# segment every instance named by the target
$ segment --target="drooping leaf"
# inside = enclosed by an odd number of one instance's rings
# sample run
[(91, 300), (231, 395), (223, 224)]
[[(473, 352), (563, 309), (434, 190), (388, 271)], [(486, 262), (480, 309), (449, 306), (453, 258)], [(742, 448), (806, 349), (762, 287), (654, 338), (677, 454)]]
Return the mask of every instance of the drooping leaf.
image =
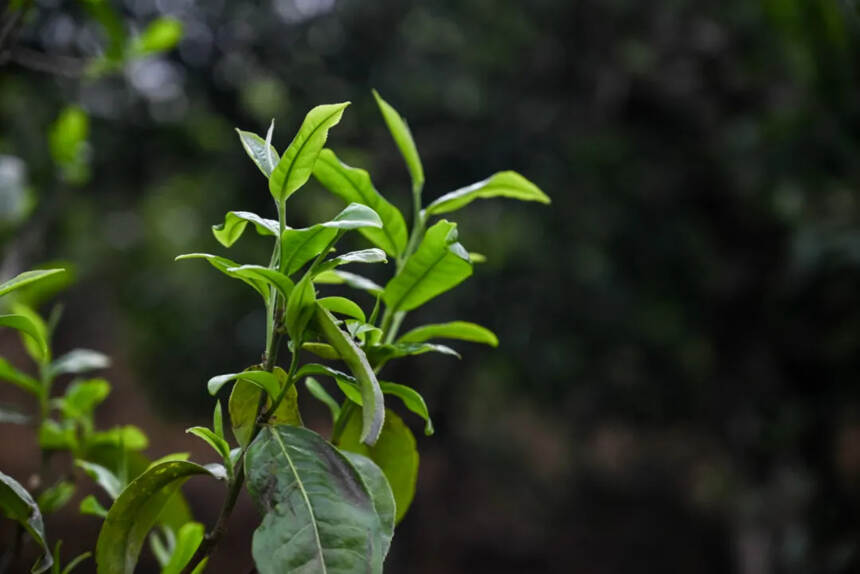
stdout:
[(289, 297), (294, 285), (291, 279), (279, 271), (258, 265), (243, 265), (238, 267), (230, 268), (227, 271), (237, 277), (243, 278), (252, 281), (259, 281), (273, 286), (281, 292), (285, 298)]
[(107, 509), (104, 508), (93, 495), (89, 495), (81, 501), (79, 508), (79, 513), (86, 515), (92, 515), (104, 518), (107, 514)]
[(241, 143), (247, 154), (267, 178), (269, 178), (280, 160), (278, 153), (273, 146), (254, 133), (237, 129), (235, 130), (239, 136)]
[(366, 322), (366, 317), (362, 309), (356, 303), (349, 299), (344, 297), (325, 297), (317, 300), (319, 304), (331, 312), (352, 317), (362, 322)]
[(37, 396), (41, 395), (41, 385), (39, 381), (20, 371), (13, 366), (4, 358), (0, 357), (0, 380), (5, 380)]
[(68, 481), (62, 480), (44, 490), (37, 498), (37, 502), (41, 512), (45, 515), (55, 512), (64, 506), (71, 498), (75, 492), (75, 485)]
[(28, 491), (12, 477), (0, 472), (0, 512), (10, 519), (18, 522), (42, 549), (42, 555), (38, 562), (31, 569), (32, 574), (39, 574), (47, 571), (53, 566), (53, 558), (46, 540), (43, 519), (38, 506)]
[[(185, 566), (191, 559), (203, 539), (205, 529), (202, 523), (191, 522), (182, 526), (177, 533), (174, 547), (169, 559), (162, 569), (161, 574), (179, 574)], [(198, 574), (204, 571), (207, 560), (203, 560), (193, 571), (193, 574)]]
[[(422, 396), (415, 390), (410, 387), (394, 383), (381, 381), (379, 386), (384, 394), (388, 394), (399, 397), (408, 409), (425, 420), (425, 435), (429, 436), (433, 434), (434, 430), (427, 406)], [(335, 379), (340, 389), (348, 399), (360, 406), (362, 405), (362, 399), (357, 384), (344, 377), (337, 377)]]
[(459, 209), (477, 199), (503, 197), (527, 201), (534, 201), (546, 204), (551, 202), (550, 198), (535, 185), (517, 172), (511, 171), (499, 172), (484, 180), (441, 196), (430, 204), (425, 211), (428, 216), (441, 214)]
[(253, 535), (252, 552), (259, 574), (296, 574), (306, 572), (362, 572), (380, 574), (390, 531), (377, 513), (371, 493), (361, 475), (347, 458), (314, 432), (304, 428), (288, 426), (265, 427), (249, 447), (245, 461), (248, 489), (264, 514), (262, 522)]
[(457, 358), (462, 358), (457, 351), (445, 345), (430, 343), (397, 343), (393, 344), (386, 344), (374, 346), (367, 349), (367, 354), (372, 363), (378, 367), (393, 359), (407, 356), (424, 354), (430, 352), (434, 352), (456, 357)]
[(313, 173), (323, 186), (347, 203), (360, 203), (371, 208), (379, 215), (383, 225), (381, 229), (371, 228), (363, 228), (359, 231), (370, 241), (382, 249), (391, 256), (398, 257), (404, 250), (408, 240), (405, 221), (400, 211), (383, 197), (374, 187), (368, 173), (364, 170), (348, 166), (340, 161), (332, 150), (326, 148), (320, 152)]
[(305, 382), (306, 387), (313, 397), (320, 401), (327, 406), (331, 413), (333, 424), (337, 419), (340, 413), (340, 406), (317, 380), (312, 377), (306, 377)]
[(188, 478), (197, 475), (212, 475), (207, 469), (199, 465), (185, 461), (169, 461), (154, 466), (133, 480), (122, 492), (110, 509), (101, 528), (96, 547), (96, 560), (98, 574), (132, 574), (146, 535), (155, 523), (166, 503)]
[[(257, 418), (257, 411), (260, 401), (261, 389), (250, 383), (240, 380), (234, 386), (229, 399), (228, 408), (233, 433), (238, 443), (242, 446), (246, 446), (250, 441)], [(298, 395), (294, 385), (286, 393), (283, 399), (269, 421), (272, 424), (302, 425), (302, 421), (298, 407)], [(279, 388), (287, 383), (287, 373), (276, 366), (274, 373), (278, 380)], [(271, 398), (268, 398), (264, 406), (267, 409), (271, 407)]]
[(373, 444), (379, 436), (384, 419), (384, 400), (375, 374), (362, 350), (358, 348), (352, 339), (339, 328), (330, 312), (320, 305), (316, 305), (314, 319), (318, 330), (340, 355), (350, 371), (358, 381), (363, 401), (362, 416), (362, 429), (361, 440), (369, 444)]
[(14, 314), (0, 315), (0, 327), (8, 327), (18, 330), (22, 335), (22, 341), (27, 349), (29, 354), (36, 360), (40, 362), (49, 359), (49, 351), (47, 341), (47, 335), (44, 323), (40, 321), (36, 321), (31, 314), (19, 313)]
[(269, 189), (276, 202), (282, 204), (297, 190), (304, 185), (312, 173), (318, 154), (325, 144), (329, 129), (339, 122), (349, 102), (316, 106), (306, 116), (297, 134), (286, 150), (269, 178)]
[(230, 272), (229, 269), (241, 267), (241, 265), (229, 259), (222, 257), (204, 253), (192, 253), (180, 255), (175, 258), (176, 261), (191, 259), (203, 259), (207, 261), (214, 267), (229, 277), (238, 278), (253, 288), (268, 302), (269, 292), (265, 282), (257, 279), (251, 279), (245, 276), (237, 276)]
[(0, 284), (0, 297), (10, 292), (56, 274), (65, 272), (65, 269), (41, 269), (26, 271), (7, 281)]
[(413, 434), (397, 414), (387, 409), (384, 428), (375, 446), (368, 446), (360, 441), (361, 426), (359, 418), (354, 415), (349, 418), (337, 446), (341, 449), (360, 454), (369, 458), (381, 468), (391, 487), (396, 503), (396, 521), (399, 522), (405, 514), (414, 496), (418, 472), (419, 458)]
[(72, 419), (87, 418), (91, 416), (95, 407), (102, 403), (110, 393), (110, 385), (105, 379), (94, 379), (85, 381), (75, 381), (67, 388), (64, 396), (56, 402), (65, 416)]
[(333, 269), (342, 265), (353, 263), (382, 263), (387, 262), (387, 258), (385, 252), (380, 249), (374, 248), (350, 252), (325, 261), (318, 267), (321, 272)]
[(209, 393), (214, 396), (226, 383), (238, 379), (247, 381), (266, 391), (272, 397), (276, 397), (280, 389), (278, 378), (273, 373), (260, 370), (247, 370), (239, 373), (224, 374), (213, 377), (208, 381), (207, 386)]
[(433, 339), (454, 339), (486, 344), (494, 347), (498, 346), (498, 340), (495, 334), (488, 329), (477, 324), (463, 321), (454, 321), (446, 323), (425, 325), (411, 330), (400, 337), (396, 342), (401, 343), (421, 343)]
[(394, 532), (396, 513), (396, 504), (391, 487), (381, 469), (370, 459), (362, 455), (344, 450), (340, 452), (351, 462), (358, 472), (371, 496), (375, 510), (380, 519), (382, 526), (383, 555), (387, 555)]
[(286, 303), (285, 318), (285, 323), (287, 331), (292, 341), (297, 344), (301, 342), (306, 328), (314, 314), (315, 304), (315, 290), (310, 276), (306, 274), (297, 284)]
[(243, 235), (248, 223), (252, 223), (258, 234), (265, 236), (276, 236), (280, 233), (278, 221), (264, 218), (254, 213), (243, 211), (230, 211), (225, 216), (224, 223), (213, 225), (212, 230), (214, 237), (225, 247), (230, 247)]
[(392, 106), (382, 99), (375, 89), (373, 93), (386, 124), (395, 142), (403, 157), (409, 171), (413, 185), (413, 189), (420, 189), (424, 183), (424, 175), (422, 163), (410, 130), (406, 122)]
[(182, 37), (182, 23), (176, 19), (168, 18), (158, 18), (150, 23), (138, 37), (133, 40), (132, 47), (132, 54), (138, 57), (150, 55), (167, 51), (173, 48), (179, 42)]
[(110, 366), (110, 358), (99, 352), (87, 349), (75, 349), (58, 358), (51, 364), (50, 369), (51, 375), (55, 377), (64, 374), (79, 374), (94, 370), (103, 369)]
[(457, 241), (456, 224), (441, 220), (427, 230), (426, 234), (415, 253), (410, 257), (402, 268), (387, 284), (382, 296), (387, 306), (395, 311), (409, 311), (423, 304), (434, 297), (456, 286), (472, 274), (472, 266), (467, 253)]
[(104, 489), (107, 494), (113, 499), (116, 499), (122, 491), (123, 487), (122, 483), (119, 478), (109, 469), (99, 464), (78, 459), (74, 463), (82, 469), (93, 480)]
[(370, 208), (360, 204), (354, 203), (349, 205), (331, 220), (305, 228), (285, 230), (281, 237), (281, 256), (280, 271), (290, 276), (297, 271), (306, 263), (321, 253), (337, 235), (339, 231), (366, 228), (382, 228), (382, 222), (378, 215)]
[(371, 280), (359, 275), (344, 271), (336, 270), (322, 272), (314, 277), (314, 282), (320, 284), (345, 284), (350, 287), (367, 292), (375, 296), (382, 295), (384, 288)]

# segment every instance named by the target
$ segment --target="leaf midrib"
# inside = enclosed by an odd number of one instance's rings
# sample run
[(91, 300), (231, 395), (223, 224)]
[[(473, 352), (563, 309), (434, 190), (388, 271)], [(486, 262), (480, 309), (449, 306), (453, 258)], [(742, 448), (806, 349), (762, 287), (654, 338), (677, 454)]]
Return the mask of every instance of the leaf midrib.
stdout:
[[(343, 110), (341, 108), (336, 110), (327, 116), (312, 128), (311, 132), (299, 146), (295, 155), (289, 165), (280, 189), (279, 195), (285, 195), (290, 176), (297, 161), (302, 152), (315, 133), (332, 117)], [(286, 199), (285, 197), (282, 201)]]
[(323, 553), (322, 545), (314, 511), (303, 483), (288, 452), (280, 436), (275, 430), (270, 427), (269, 430), (281, 450), (289, 465), (301, 492), (311, 518), (316, 544), (322, 570), (322, 574), (327, 574), (327, 570)]
[[(401, 304), (427, 276), (448, 254), (448, 246), (445, 246), (443, 253), (421, 274), (398, 300), (396, 304), (392, 306), (397, 312)], [(406, 271), (406, 265), (403, 270)]]

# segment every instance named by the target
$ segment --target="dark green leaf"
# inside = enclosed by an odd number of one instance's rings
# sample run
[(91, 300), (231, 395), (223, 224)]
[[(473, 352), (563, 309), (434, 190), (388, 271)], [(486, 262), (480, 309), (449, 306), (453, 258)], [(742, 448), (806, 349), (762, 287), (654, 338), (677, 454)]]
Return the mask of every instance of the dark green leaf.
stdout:
[(351, 462), (358, 472), (371, 496), (375, 510), (380, 519), (382, 526), (383, 555), (387, 555), (394, 532), (396, 512), (396, 503), (390, 486), (382, 470), (370, 459), (362, 455), (344, 450), (340, 452)]
[(0, 511), (10, 519), (18, 522), (30, 535), (42, 549), (42, 555), (37, 564), (32, 567), (31, 572), (35, 574), (43, 573), (50, 569), (53, 564), (53, 558), (46, 541), (42, 516), (36, 503), (26, 489), (12, 477), (0, 472)]
[(238, 134), (243, 147), (248, 155), (268, 179), (280, 160), (278, 153), (273, 146), (254, 133), (240, 130), (237, 127), (236, 131)]
[(285, 230), (281, 237), (281, 254), (280, 271), (289, 275), (295, 273), (306, 263), (321, 253), (337, 235), (339, 230), (346, 230), (366, 228), (382, 228), (382, 223), (378, 215), (370, 207), (354, 203), (349, 205), (331, 220), (306, 228)]
[(535, 201), (546, 204), (550, 204), (550, 198), (531, 182), (516, 172), (512, 171), (497, 172), (487, 179), (466, 187), (453, 191), (438, 198), (429, 205), (425, 211), (428, 216), (445, 213), (459, 209), (477, 199), (504, 197), (526, 201)]
[(93, 495), (89, 495), (81, 501), (79, 508), (80, 514), (97, 516), (104, 518), (107, 514), (107, 509), (104, 508)]
[(241, 267), (238, 263), (223, 257), (202, 253), (193, 253), (176, 256), (176, 261), (191, 259), (204, 259), (217, 269), (226, 275), (233, 278), (238, 278), (253, 288), (268, 302), (269, 292), (266, 283), (258, 279), (251, 279), (245, 276), (238, 276), (229, 271), (229, 269)]
[(245, 463), (249, 491), (264, 514), (262, 522), (253, 535), (252, 552), (259, 574), (287, 574), (309, 572), (362, 572), (380, 574), (390, 531), (377, 514), (372, 496), (360, 474), (347, 458), (314, 432), (301, 427), (280, 426), (265, 428), (252, 443), (247, 452)]
[(357, 347), (353, 340), (338, 327), (333, 316), (323, 307), (317, 304), (314, 318), (318, 330), (340, 355), (354, 377), (358, 380), (364, 405), (362, 409), (363, 417), (361, 440), (372, 445), (378, 437), (384, 420), (384, 400), (374, 372), (370, 366), (363, 351)]
[(331, 396), (318, 381), (312, 377), (307, 377), (304, 384), (313, 397), (325, 404), (330, 409), (333, 424), (337, 419), (340, 413), (340, 406)]
[(37, 396), (41, 396), (42, 388), (40, 382), (32, 377), (18, 370), (2, 357), (0, 357), (0, 379), (8, 381), (25, 390)]
[(362, 322), (366, 322), (366, 317), (363, 311), (356, 303), (345, 297), (326, 297), (318, 299), (319, 304), (331, 312), (348, 316), (356, 319)]
[(340, 161), (331, 149), (323, 149), (319, 154), (313, 173), (323, 186), (347, 203), (360, 203), (373, 209), (380, 217), (383, 223), (382, 229), (363, 228), (359, 231), (370, 241), (395, 258), (404, 251), (407, 243), (407, 228), (401, 212), (384, 198), (374, 187), (368, 173), (364, 170), (348, 166)]
[(313, 170), (318, 154), (325, 144), (329, 129), (339, 122), (345, 109), (350, 102), (316, 106), (306, 116), (299, 131), (286, 150), (269, 178), (269, 188), (272, 195), (278, 204), (282, 204), (307, 181)]
[(492, 331), (474, 323), (462, 321), (453, 321), (448, 323), (425, 325), (411, 330), (400, 337), (397, 343), (420, 343), (437, 338), (462, 340), (486, 344), (494, 347), (498, 346), (498, 339)]
[(457, 285), (472, 274), (472, 267), (468, 255), (457, 241), (456, 224), (443, 220), (428, 229), (424, 238), (416, 251), (396, 275), (388, 282), (382, 296), (387, 306), (395, 311), (409, 311)]
[(122, 492), (110, 509), (99, 534), (96, 549), (97, 570), (99, 574), (132, 574), (134, 570), (144, 539), (168, 501), (187, 479), (196, 475), (211, 475), (209, 471), (203, 467), (186, 461), (168, 461), (152, 467), (132, 481)]
[(17, 289), (41, 280), (52, 275), (65, 272), (65, 269), (41, 269), (26, 271), (7, 281), (0, 284), (0, 297), (10, 292)]
[(374, 461), (382, 470), (389, 482), (396, 502), (396, 521), (399, 522), (405, 514), (413, 498), (417, 479), (419, 458), (413, 434), (397, 414), (387, 409), (384, 428), (375, 446), (368, 446), (360, 441), (361, 423), (355, 414), (348, 420), (337, 446), (342, 449), (364, 455)]
[(253, 224), (258, 234), (265, 236), (276, 236), (280, 233), (278, 221), (263, 218), (256, 214), (244, 211), (231, 211), (226, 214), (224, 223), (211, 226), (215, 239), (224, 246), (229, 248), (241, 237), (249, 223)]
[(424, 172), (418, 152), (410, 130), (406, 122), (394, 108), (389, 104), (374, 90), (373, 93), (388, 128), (407, 165), (413, 184), (413, 189), (420, 189), (424, 183)]

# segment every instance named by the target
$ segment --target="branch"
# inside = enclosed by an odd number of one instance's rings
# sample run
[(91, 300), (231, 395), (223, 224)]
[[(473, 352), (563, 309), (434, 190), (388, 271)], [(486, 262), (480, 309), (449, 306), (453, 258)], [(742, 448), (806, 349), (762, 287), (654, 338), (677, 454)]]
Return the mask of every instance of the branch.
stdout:
[(80, 59), (61, 55), (52, 55), (22, 47), (14, 47), (6, 57), (21, 67), (37, 71), (78, 80), (85, 75), (86, 67), (86, 62)]

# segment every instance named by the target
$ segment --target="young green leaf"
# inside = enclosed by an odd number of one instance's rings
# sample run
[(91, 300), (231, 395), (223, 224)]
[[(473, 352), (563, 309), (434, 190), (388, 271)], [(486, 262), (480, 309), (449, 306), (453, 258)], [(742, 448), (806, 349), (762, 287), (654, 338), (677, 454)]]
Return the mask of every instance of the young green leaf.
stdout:
[(463, 321), (454, 321), (446, 323), (425, 325), (411, 330), (400, 337), (396, 342), (401, 343), (421, 343), (433, 339), (454, 339), (486, 344), (494, 347), (498, 346), (498, 340), (495, 334), (488, 329), (477, 324)]
[(60, 170), (62, 178), (67, 182), (73, 185), (79, 185), (89, 180), (89, 166), (87, 150), (87, 139), (89, 132), (89, 118), (84, 110), (76, 106), (67, 106), (62, 111), (52, 126), (49, 133), (49, 144), (52, 158)]
[(425, 354), (423, 353), (434, 352), (461, 358), (457, 351), (445, 345), (429, 343), (397, 343), (393, 344), (376, 345), (367, 349), (367, 354), (369, 359), (378, 369), (390, 360), (407, 356)]
[(460, 244), (456, 243), (457, 235), (456, 225), (443, 219), (428, 229), (424, 238), (415, 252), (397, 274), (387, 284), (382, 296), (386, 305), (394, 311), (409, 311), (423, 304), (434, 297), (456, 286), (472, 274), (472, 267), (467, 254)]
[(285, 298), (288, 298), (294, 287), (293, 281), (283, 273), (269, 268), (257, 265), (243, 265), (238, 267), (228, 268), (227, 271), (236, 277), (248, 280), (248, 281), (263, 282), (273, 286), (280, 291)]
[(42, 516), (38, 506), (28, 491), (12, 477), (0, 472), (0, 512), (10, 519), (18, 522), (30, 535), (33, 539), (42, 549), (42, 555), (39, 560), (31, 569), (31, 573), (40, 574), (50, 569), (53, 564), (53, 558), (46, 541)]
[(179, 42), (182, 37), (182, 25), (180, 21), (170, 18), (159, 18), (150, 23), (138, 37), (134, 39), (131, 50), (133, 55), (139, 57), (145, 56), (167, 51), (173, 48)]
[(230, 211), (225, 216), (224, 223), (212, 226), (212, 232), (217, 241), (227, 248), (231, 247), (243, 234), (248, 224), (251, 222), (259, 235), (264, 236), (277, 236), (280, 232), (278, 221), (263, 218), (256, 214), (244, 211)]
[(346, 230), (366, 228), (382, 228), (382, 222), (378, 215), (369, 207), (354, 203), (349, 205), (331, 220), (306, 228), (285, 230), (281, 236), (280, 271), (288, 275), (292, 275), (306, 263), (320, 254), (332, 240), (336, 237), (339, 230)]
[(37, 502), (41, 512), (45, 515), (55, 512), (64, 506), (71, 498), (75, 492), (75, 485), (68, 481), (62, 480), (44, 490), (37, 498)]
[(65, 374), (79, 374), (94, 370), (104, 369), (110, 366), (110, 359), (105, 355), (96, 351), (85, 349), (75, 349), (55, 360), (48, 369), (53, 377), (59, 376)]
[(41, 269), (26, 271), (7, 281), (0, 284), (0, 297), (8, 293), (17, 289), (36, 282), (56, 274), (65, 272), (65, 269)]
[(199, 465), (184, 461), (169, 461), (154, 466), (133, 480), (122, 492), (110, 509), (101, 528), (96, 547), (96, 561), (98, 574), (132, 574), (146, 535), (156, 522), (160, 513), (172, 496), (188, 478), (197, 475), (211, 475), (210, 471)]
[(74, 463), (82, 469), (93, 480), (104, 489), (107, 494), (113, 499), (117, 499), (122, 491), (123, 487), (122, 483), (119, 478), (112, 471), (101, 465), (91, 462), (78, 459)]
[(314, 317), (317, 329), (341, 356), (344, 362), (358, 381), (363, 401), (363, 410), (361, 440), (369, 444), (375, 443), (381, 430), (384, 419), (384, 400), (375, 374), (362, 350), (358, 348), (351, 338), (339, 328), (330, 312), (320, 305), (316, 305), (316, 309)]
[(268, 143), (256, 134), (235, 128), (241, 143), (247, 154), (264, 175), (269, 178), (280, 160), (278, 153), (271, 144), (269, 139)]
[(335, 296), (317, 299), (319, 304), (331, 312), (351, 317), (366, 323), (366, 316), (360, 307), (354, 302), (348, 298)]
[(317, 434), (307, 429), (289, 426), (264, 427), (248, 449), (245, 461), (248, 490), (265, 516), (253, 536), (252, 552), (259, 574), (297, 574), (301, 572), (365, 572), (369, 574), (381, 574), (391, 528), (382, 522), (365, 481), (348, 459)]
[(469, 257), (472, 263), (484, 263), (487, 261), (487, 257), (481, 253), (473, 252), (469, 252)]
[(353, 263), (384, 263), (388, 261), (386, 255), (383, 250), (375, 248), (361, 250), (350, 252), (344, 254), (324, 261), (318, 268), (320, 272), (331, 270), (343, 265)]
[(410, 130), (406, 122), (393, 107), (380, 97), (377, 91), (373, 89), (373, 93), (385, 122), (395, 142), (403, 157), (409, 171), (413, 185), (413, 190), (420, 190), (424, 183), (424, 172), (418, 152)]
[(86, 515), (94, 515), (103, 518), (107, 516), (107, 509), (104, 508), (93, 495), (89, 495), (81, 501), (79, 508), (79, 513)]
[[(240, 380), (233, 387), (229, 400), (228, 407), (233, 434), (240, 446), (247, 446), (251, 438), (258, 415), (257, 411), (260, 401), (261, 390), (253, 384)], [(297, 426), (302, 425), (302, 421), (298, 408), (298, 394), (294, 384), (286, 393), (278, 408), (269, 419), (269, 424), (285, 424)], [(287, 374), (278, 367), (274, 371), (281, 385), (286, 384)], [(271, 406), (271, 398), (268, 398), (264, 406), (268, 410)]]
[(191, 253), (178, 256), (174, 259), (178, 261), (192, 259), (204, 259), (217, 269), (229, 277), (234, 278), (238, 278), (253, 288), (268, 302), (269, 291), (266, 283), (260, 279), (253, 279), (246, 276), (236, 275), (228, 270), (241, 267), (241, 265), (229, 259), (222, 257), (204, 253)]
[(228, 382), (238, 379), (247, 381), (266, 391), (272, 397), (276, 397), (280, 390), (280, 385), (277, 376), (270, 372), (258, 370), (247, 370), (242, 372), (215, 376), (210, 379), (207, 384), (207, 388), (210, 394), (214, 396)]
[(0, 356), (0, 380), (5, 380), (37, 396), (41, 396), (42, 388), (40, 382), (32, 377), (20, 371), (13, 366), (5, 359)]
[(47, 340), (47, 333), (43, 322), (34, 320), (33, 314), (26, 314), (19, 313), (15, 314), (0, 315), (0, 327), (9, 327), (18, 330), (22, 335), (22, 340), (30, 355), (39, 362), (43, 362), (49, 359), (49, 350)]
[(63, 397), (57, 401), (59, 408), (67, 418), (75, 419), (90, 418), (95, 407), (102, 403), (110, 393), (110, 384), (103, 379), (93, 379), (85, 381), (75, 381), (69, 385)]
[(345, 284), (352, 288), (364, 291), (376, 296), (381, 295), (384, 291), (383, 287), (364, 277), (353, 273), (337, 270), (323, 271), (314, 277), (314, 282), (320, 284)]
[(313, 170), (318, 154), (325, 144), (329, 129), (339, 122), (349, 102), (339, 104), (321, 105), (314, 108), (307, 114), (298, 133), (288, 147), (269, 178), (269, 189), (276, 202), (281, 205), (308, 180)]
[[(404, 404), (409, 410), (418, 415), (425, 420), (425, 433), (428, 437), (433, 434), (434, 430), (427, 406), (422, 396), (416, 391), (410, 387), (389, 382), (380, 382), (380, 387), (383, 393), (396, 396), (402, 400)], [(348, 399), (360, 406), (362, 405), (361, 395), (355, 382), (343, 377), (339, 377), (335, 379), (340, 389)]]
[[(203, 539), (205, 529), (202, 523), (191, 522), (182, 526), (177, 534), (175, 544), (169, 559), (162, 569), (160, 574), (179, 574), (192, 557)], [(206, 564), (206, 559), (201, 564), (194, 569), (193, 574), (198, 574), (203, 572)]]
[(348, 166), (340, 161), (332, 150), (326, 148), (321, 151), (314, 168), (314, 175), (324, 187), (348, 203), (360, 203), (373, 209), (381, 218), (383, 225), (381, 229), (371, 228), (363, 228), (359, 231), (370, 241), (393, 257), (399, 256), (405, 249), (408, 237), (405, 221), (400, 211), (383, 197), (374, 187), (368, 173), (364, 170)]
[(340, 406), (317, 380), (312, 377), (306, 377), (305, 382), (306, 387), (313, 397), (320, 401), (328, 407), (331, 413), (332, 418), (332, 422), (336, 421), (340, 413)]
[(418, 472), (419, 457), (414, 436), (399, 416), (387, 408), (384, 427), (377, 443), (373, 446), (368, 446), (360, 441), (361, 422), (355, 414), (349, 418), (339, 441), (338, 448), (366, 456), (380, 467), (388, 480), (396, 502), (396, 521), (399, 522), (405, 514), (414, 496)]
[(551, 202), (550, 198), (535, 185), (518, 173), (513, 171), (506, 171), (496, 173), (487, 179), (451, 192), (440, 197), (431, 203), (425, 210), (427, 215), (435, 215), (457, 210), (477, 199), (500, 197), (516, 199), (523, 201), (534, 201), (546, 204)]
[(44, 450), (72, 450), (76, 448), (77, 442), (73, 423), (69, 422), (63, 426), (51, 419), (46, 419), (40, 424), (38, 438), (40, 447)]
[(125, 451), (138, 451), (146, 449), (149, 444), (148, 439), (141, 429), (133, 425), (124, 425), (115, 427), (105, 431), (99, 431), (91, 433), (88, 438), (86, 445), (88, 449), (106, 445), (115, 445)]
[(226, 464), (230, 464), (230, 448), (228, 443), (211, 430), (205, 427), (200, 426), (197, 426), (186, 429), (186, 433), (192, 434), (203, 440), (213, 448), (222, 458)]
[(321, 358), (329, 360), (339, 360), (342, 358), (338, 352), (330, 345), (324, 343), (310, 342), (304, 342), (302, 345), (302, 349), (310, 352)]
[(306, 328), (314, 314), (315, 292), (313, 284), (309, 275), (305, 275), (296, 285), (287, 302), (285, 314), (285, 323), (287, 331), (291, 339), (297, 344), (301, 342)]
[(216, 400), (216, 405), (213, 411), (213, 422), (212, 429), (219, 438), (224, 439), (223, 414), (222, 408), (220, 400)]

